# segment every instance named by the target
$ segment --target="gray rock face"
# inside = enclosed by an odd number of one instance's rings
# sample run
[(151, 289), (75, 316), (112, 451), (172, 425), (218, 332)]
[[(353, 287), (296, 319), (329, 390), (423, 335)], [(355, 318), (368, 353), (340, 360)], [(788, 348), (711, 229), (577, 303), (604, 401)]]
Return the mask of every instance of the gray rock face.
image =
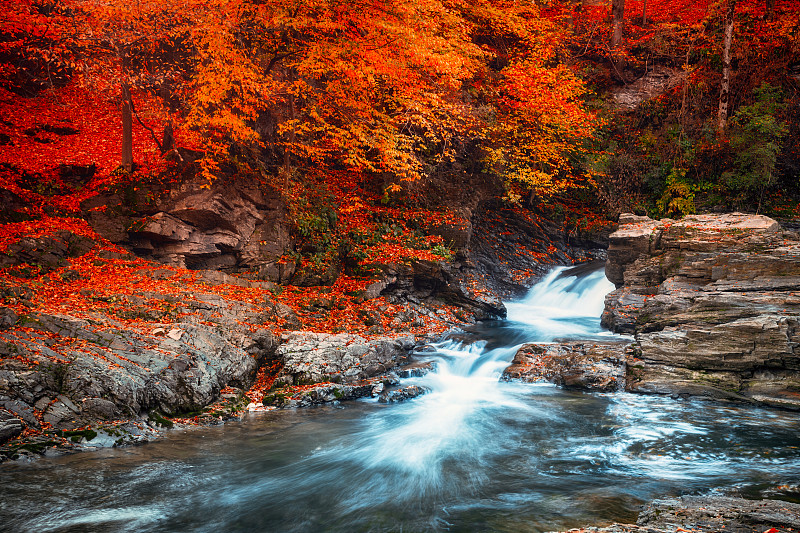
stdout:
[[(6, 368), (0, 369), (0, 405), (24, 419), (27, 424), (39, 426), (32, 406), (42, 411), (42, 421), (56, 428), (69, 428), (101, 419), (136, 417), (153, 408), (168, 414), (197, 409), (214, 401), (224, 386), (246, 386), (252, 380), (260, 360), (274, 347), (274, 341), (259, 344), (258, 336), (186, 323), (171, 324), (165, 334), (156, 330), (148, 334), (92, 326), (84, 322), (57, 316), (38, 314), (31, 321), (31, 326), (42, 332), (58, 332), (62, 337), (88, 341), (81, 350), (64, 350), (58, 354), (66, 362), (62, 365), (42, 364), (40, 370), (19, 372)], [(43, 349), (44, 338), (32, 333), (26, 338), (18, 337), (20, 348), (33, 355)]]
[(395, 403), (409, 400), (430, 392), (428, 388), (416, 385), (411, 385), (402, 387), (395, 389), (383, 391), (377, 400), (381, 403)]
[(504, 371), (501, 379), (510, 381), (537, 382), (545, 382), (576, 389), (604, 391), (616, 391), (624, 388), (626, 372), (626, 353), (632, 349), (626, 342), (603, 344), (576, 343), (572, 344), (528, 344), (521, 347), (516, 354), (511, 365)]
[(384, 279), (367, 290), (368, 293), (388, 295), (400, 301), (418, 302), (436, 300), (458, 306), (469, 312), (479, 320), (506, 316), (506, 310), (501, 300), (494, 293), (474, 288), (484, 289), (483, 283), (474, 283), (475, 268), (465, 267), (457, 263), (453, 265), (439, 262), (425, 261), (415, 261), (408, 265), (401, 264), (387, 267), (384, 273)]
[[(151, 205), (139, 209), (146, 216), (125, 221), (118, 214), (90, 211), (90, 223), (99, 233), (113, 242), (131, 246), (139, 255), (171, 265), (196, 269), (254, 270), (261, 278), (279, 282), (287, 281), (294, 272), (294, 264), (279, 261), (282, 255), (293, 248), (293, 242), (286, 207), (277, 191), (252, 179), (241, 178), (234, 181), (222, 180), (209, 184), (198, 179), (186, 183), (167, 198), (158, 199)], [(115, 203), (112, 198), (98, 198), (85, 203), (84, 208), (89, 209), (104, 202)]]
[(473, 227), (468, 254), (460, 263), (465, 266), (472, 266), (471, 271), (464, 268), (467, 286), (470, 276), (495, 294), (500, 299), (519, 298), (554, 265), (569, 265), (577, 262), (591, 260), (605, 260), (606, 239), (602, 233), (581, 235), (571, 231), (567, 236), (559, 226), (543, 217), (538, 217), (523, 210), (515, 210), (495, 202), (484, 202), (475, 211), (472, 218)]
[(685, 75), (681, 70), (657, 66), (640, 78), (617, 89), (612, 91), (611, 95), (614, 106), (619, 109), (634, 110), (642, 103), (663, 94), (668, 90), (682, 83)]
[(687, 497), (657, 500), (649, 504), (640, 514), (636, 524), (640, 526), (658, 528), (658, 531), (675, 531), (679, 529), (701, 531), (722, 531), (740, 533), (757, 531), (762, 532), (775, 528), (778, 532), (795, 531), (800, 527), (800, 505), (790, 502), (767, 500), (749, 500), (731, 497)]
[(66, 230), (60, 230), (51, 235), (37, 238), (25, 237), (9, 245), (6, 251), (0, 255), (0, 268), (21, 265), (33, 265), (39, 274), (47, 273), (62, 266), (68, 257), (75, 257), (85, 253), (95, 245), (92, 241)]
[[(93, 319), (80, 319), (65, 315), (31, 312), (24, 317), (24, 325), (0, 330), (0, 414), (8, 413), (14, 420), (2, 424), (1, 434), (8, 438), (15, 435), (17, 423), (34, 428), (70, 429), (104, 420), (136, 419), (154, 409), (170, 414), (196, 410), (215, 401), (224, 387), (246, 388), (250, 385), (261, 362), (273, 356), (279, 340), (266, 326), (281, 315), (278, 310), (270, 311), (269, 302), (258, 308), (213, 294), (184, 294), (185, 299), (146, 291), (113, 298), (117, 311), (128, 316), (138, 316), (140, 303), (150, 300), (162, 301), (186, 312), (175, 322), (155, 323), (150, 315), (145, 326), (130, 327), (103, 313), (92, 313)], [(203, 283), (269, 287), (268, 283), (237, 279), (218, 272), (200, 274)]]
[(620, 229), (611, 235), (606, 274), (618, 288), (607, 296), (603, 324), (616, 332), (635, 334), (638, 355), (628, 359), (628, 389), (636, 392), (701, 395), (750, 401), (783, 407), (800, 408), (800, 335), (797, 327), (800, 315), (800, 242), (796, 234), (783, 231), (779, 224), (768, 217), (733, 213), (719, 216), (705, 215), (690, 216), (678, 221), (655, 221), (645, 217), (622, 216)]
[(1, 444), (19, 435), (23, 431), (24, 427), (23, 422), (8, 411), (0, 410), (0, 444)]
[(297, 385), (331, 381), (344, 384), (355, 384), (366, 379), (386, 374), (404, 360), (415, 345), (414, 339), (409, 337), (392, 340), (384, 339), (368, 340), (356, 335), (300, 332), (284, 335), (275, 355), (283, 361), (283, 370), (275, 382), (290, 385)]

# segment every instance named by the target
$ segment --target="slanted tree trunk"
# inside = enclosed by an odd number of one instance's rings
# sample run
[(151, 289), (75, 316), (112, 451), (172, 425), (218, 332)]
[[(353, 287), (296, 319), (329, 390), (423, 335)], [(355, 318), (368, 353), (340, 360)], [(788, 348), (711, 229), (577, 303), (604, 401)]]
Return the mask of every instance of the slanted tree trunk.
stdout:
[(736, 0), (727, 0), (727, 9), (725, 22), (723, 48), (723, 65), (717, 124), (717, 130), (720, 134), (726, 128), (729, 109), (730, 93), (731, 61), (731, 48), (733, 36)]
[(624, 0), (612, 0), (612, 34), (610, 48), (613, 51), (618, 49), (622, 42), (624, 25)]
[(122, 101), (121, 105), (122, 119), (122, 144), (121, 165), (124, 171), (130, 173), (133, 167), (132, 140), (132, 106), (130, 89), (127, 83), (122, 83)]

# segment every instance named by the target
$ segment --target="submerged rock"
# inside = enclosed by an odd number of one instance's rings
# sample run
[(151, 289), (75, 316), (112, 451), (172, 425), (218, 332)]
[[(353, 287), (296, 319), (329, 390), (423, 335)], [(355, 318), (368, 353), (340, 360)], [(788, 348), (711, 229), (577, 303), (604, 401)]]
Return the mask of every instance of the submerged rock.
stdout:
[(381, 403), (393, 403), (400, 402), (417, 397), (430, 392), (429, 388), (416, 385), (407, 386), (389, 390), (383, 391), (377, 400)]
[(618, 288), (607, 296), (603, 324), (616, 332), (635, 334), (637, 355), (628, 359), (628, 390), (636, 392), (697, 395), (754, 402), (800, 410), (800, 329), (800, 240), (795, 233), (784, 231), (776, 221), (764, 216), (733, 213), (725, 215), (695, 215), (677, 221), (622, 215), (620, 229), (611, 235), (606, 275)]

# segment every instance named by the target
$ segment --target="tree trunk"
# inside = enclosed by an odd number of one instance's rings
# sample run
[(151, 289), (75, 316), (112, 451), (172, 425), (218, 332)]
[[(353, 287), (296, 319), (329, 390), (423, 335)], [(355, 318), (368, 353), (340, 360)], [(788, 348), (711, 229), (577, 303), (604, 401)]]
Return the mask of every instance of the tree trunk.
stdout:
[(289, 141), (284, 149), (284, 186), (283, 184), (284, 191), (288, 191), (289, 182), (291, 174), (291, 156), (290, 145), (294, 145), (296, 142), (296, 128), (294, 122), (296, 115), (294, 96), (290, 92), (289, 97), (289, 116), (292, 121), (292, 128), (290, 134)]
[(122, 101), (121, 105), (122, 117), (122, 143), (121, 166), (125, 172), (131, 173), (133, 166), (132, 141), (132, 110), (130, 88), (126, 83), (122, 83)]
[(612, 51), (617, 49), (621, 45), (623, 37), (624, 19), (624, 0), (612, 0), (612, 36), (610, 46)]
[(161, 151), (162, 155), (166, 154), (173, 151), (175, 147), (174, 136), (174, 131), (172, 121), (168, 120), (164, 127), (161, 145)]
[(646, 23), (647, 9), (647, 0), (643, 0), (642, 19), (642, 25), (643, 27)]
[(767, 0), (766, 3), (766, 10), (765, 19), (768, 21), (772, 21), (774, 17), (774, 14), (775, 0)]
[(725, 23), (723, 49), (723, 65), (717, 124), (717, 131), (720, 133), (725, 129), (727, 122), (729, 108), (730, 94), (731, 60), (731, 48), (733, 35), (736, 0), (728, 0), (727, 10)]

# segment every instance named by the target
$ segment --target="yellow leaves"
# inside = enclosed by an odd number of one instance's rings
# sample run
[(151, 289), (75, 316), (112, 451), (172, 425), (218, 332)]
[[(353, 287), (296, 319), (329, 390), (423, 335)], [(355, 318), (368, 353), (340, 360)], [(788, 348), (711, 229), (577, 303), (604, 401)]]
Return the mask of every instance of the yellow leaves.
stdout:
[(481, 90), (494, 101), (494, 120), (485, 126), (483, 133), (490, 145), (486, 152), (485, 160), (490, 167), (505, 178), (510, 188), (508, 198), (512, 200), (521, 198), (520, 192), (531, 192), (545, 197), (560, 191), (570, 184), (568, 178), (573, 171), (569, 156), (580, 149), (582, 143), (593, 134), (597, 117), (583, 108), (580, 98), (585, 91), (582, 83), (568, 67), (557, 62), (558, 30), (552, 22), (541, 16), (536, 6), (522, 2), (486, 1), (479, 3), (480, 14), (490, 36), (507, 35), (516, 45), (495, 51), (506, 64), (498, 73), (488, 73)]

